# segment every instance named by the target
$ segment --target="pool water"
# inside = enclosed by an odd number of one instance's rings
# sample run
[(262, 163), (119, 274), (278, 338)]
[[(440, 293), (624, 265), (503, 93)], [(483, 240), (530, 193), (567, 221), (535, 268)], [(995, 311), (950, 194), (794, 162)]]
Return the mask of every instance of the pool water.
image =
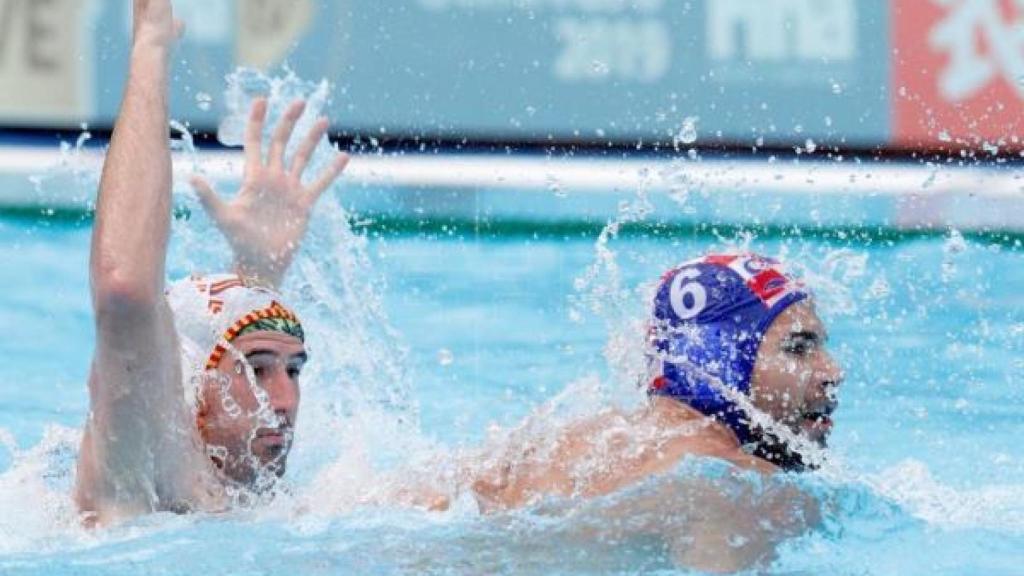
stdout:
[[(265, 507), (215, 516), (158, 514), (112, 529), (88, 533), (76, 526), (68, 497), (79, 430), (87, 412), (86, 377), (93, 344), (87, 273), (89, 223), (0, 218), (0, 430), (0, 574), (301, 574), (678, 572), (660, 541), (602, 521), (604, 509), (672, 487), (672, 475), (591, 503), (547, 503), (544, 508), (482, 517), (467, 500), (445, 513), (335, 505), (334, 496), (371, 488), (371, 476), (335, 472), (364, 467), (383, 472), (410, 465), (429, 477), (446, 455), (477, 447), (493, 429), (514, 426), (545, 402), (577, 408), (551, 412), (552, 425), (608, 404), (635, 406), (643, 397), (627, 376), (650, 282), (670, 266), (710, 250), (749, 248), (795, 264), (818, 295), (820, 313), (829, 327), (832, 350), (846, 370), (832, 441), (833, 458), (825, 470), (790, 480), (831, 503), (822, 525), (779, 544), (776, 558), (763, 572), (793, 574), (1014, 574), (1024, 572), (1024, 454), (1018, 440), (1024, 433), (1021, 378), (1024, 374), (1024, 268), (1015, 238), (964, 237), (955, 232), (922, 237), (776, 234), (721, 237), (693, 232), (598, 238), (595, 233), (547, 225), (506, 234), (426, 226), (419, 232), (349, 231), (333, 198), (312, 226), (310, 239), (285, 288), (310, 326), (311, 365), (303, 380), (303, 405), (288, 479), (292, 493)], [(170, 265), (173, 275), (222, 267), (224, 246), (201, 215), (176, 222)], [(683, 463), (676, 475), (706, 474), (710, 462)]]

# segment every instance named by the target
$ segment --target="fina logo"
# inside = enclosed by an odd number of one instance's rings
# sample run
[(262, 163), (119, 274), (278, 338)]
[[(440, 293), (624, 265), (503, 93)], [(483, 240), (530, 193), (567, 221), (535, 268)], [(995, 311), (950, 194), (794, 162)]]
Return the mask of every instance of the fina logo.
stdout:
[(856, 58), (857, 30), (857, 8), (855, 0), (759, 0), (755, 3), (748, 0), (710, 0), (706, 2), (707, 53), (712, 61), (740, 60), (762, 62), (784, 62), (790, 60), (817, 60), (848, 61)]

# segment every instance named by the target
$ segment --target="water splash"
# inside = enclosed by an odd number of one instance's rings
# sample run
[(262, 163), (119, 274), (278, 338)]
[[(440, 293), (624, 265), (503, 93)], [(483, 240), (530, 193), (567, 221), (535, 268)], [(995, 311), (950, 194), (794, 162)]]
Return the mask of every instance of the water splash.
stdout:
[(957, 276), (957, 261), (960, 257), (968, 248), (968, 244), (962, 234), (958, 230), (952, 229), (943, 244), (942, 249), (943, 256), (941, 264), (941, 273), (940, 277), (943, 282), (950, 282)]
[(11, 453), (12, 461), (10, 466), (0, 474), (0, 510), (5, 511), (0, 517), (0, 554), (9, 554), (34, 550), (40, 551), (61, 549), (80, 542), (87, 537), (79, 522), (77, 509), (71, 497), (71, 487), (74, 477), (74, 465), (80, 440), (80, 431), (51, 425), (44, 430), (43, 438), (34, 446), (26, 450), (19, 450), (12, 436), (8, 431), (0, 429), (0, 440)]
[(196, 104), (199, 109), (203, 111), (207, 111), (211, 110), (213, 101), (213, 97), (207, 93), (203, 92), (197, 92), (195, 96)]
[(646, 368), (643, 352), (644, 315), (638, 312), (638, 301), (647, 302), (653, 288), (646, 283), (634, 289), (627, 288), (624, 283), (613, 244), (623, 226), (643, 222), (655, 210), (647, 189), (659, 175), (648, 173), (632, 199), (621, 201), (616, 216), (603, 227), (594, 244), (595, 259), (573, 282), (574, 293), (569, 296), (569, 314), (572, 321), (581, 322), (591, 315), (601, 320), (607, 328), (609, 337), (603, 353), (612, 376), (607, 391), (614, 391), (617, 400), (636, 403), (643, 399), (632, 387)]
[[(309, 336), (307, 345), (314, 359), (304, 372), (304, 400), (294, 453), (298, 460), (309, 462), (304, 475), (313, 476), (328, 454), (339, 455), (351, 449), (342, 438), (352, 434), (343, 422), (359, 413), (362, 422), (383, 428), (396, 428), (395, 435), (418, 436), (417, 410), (411, 399), (405, 368), (406, 350), (389, 322), (382, 302), (387, 284), (373, 269), (367, 237), (352, 231), (350, 217), (342, 205), (338, 189), (326, 192), (315, 209), (307, 237), (283, 286), (284, 295), (298, 307)], [(291, 102), (305, 99), (307, 108), (298, 121), (285, 155), (288, 163), (300, 139), (326, 110), (332, 87), (325, 81), (307, 82), (286, 69), (281, 76), (271, 76), (255, 70), (241, 69), (228, 76), (225, 97), (226, 116), (219, 126), (218, 137), (225, 145), (240, 145), (252, 101), (260, 96), (269, 100), (264, 142), (269, 141), (273, 127)], [(314, 151), (305, 177), (311, 179), (328, 167), (339, 152), (325, 137)], [(395, 444), (369, 433), (364, 437), (373, 445), (364, 448), (381, 460), (397, 459)]]
[(54, 208), (67, 205), (76, 206), (84, 205), (90, 207), (95, 205), (95, 194), (100, 178), (100, 164), (94, 155), (89, 154), (87, 144), (94, 138), (86, 123), (80, 126), (81, 130), (74, 143), (60, 141), (60, 158), (51, 166), (41, 173), (29, 175), (28, 180), (36, 194), (35, 202), (44, 207), (43, 214), (53, 215)]
[(673, 146), (677, 151), (684, 145), (689, 145), (695, 143), (698, 138), (697, 124), (700, 117), (692, 116), (687, 116), (683, 121), (678, 131), (673, 136)]
[(842, 315), (852, 316), (858, 313), (862, 294), (856, 287), (859, 281), (869, 273), (869, 257), (867, 253), (849, 248), (827, 248), (822, 255), (809, 254), (802, 246), (802, 252), (795, 258), (791, 259), (793, 269), (799, 272), (799, 276), (810, 286), (821, 311), (826, 312), (829, 316)]
[(978, 529), (997, 530), (1024, 535), (1024, 485), (996, 485), (973, 489), (960, 489), (940, 483), (925, 464), (917, 460), (909, 459), (876, 474), (863, 476), (860, 480), (876, 494), (898, 503), (916, 517), (934, 526), (949, 529)]

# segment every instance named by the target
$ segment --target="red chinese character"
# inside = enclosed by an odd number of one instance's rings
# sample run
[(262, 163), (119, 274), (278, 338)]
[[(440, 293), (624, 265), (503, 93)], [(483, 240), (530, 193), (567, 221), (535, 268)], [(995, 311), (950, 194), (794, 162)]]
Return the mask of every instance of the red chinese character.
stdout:
[(1017, 0), (893, 0), (893, 79), (892, 90), (895, 144), (907, 146), (942, 146), (955, 147), (958, 140), (974, 145), (984, 142), (1020, 148), (1018, 137), (1024, 136), (1024, 123), (1020, 114), (1024, 100), (1024, 3)]

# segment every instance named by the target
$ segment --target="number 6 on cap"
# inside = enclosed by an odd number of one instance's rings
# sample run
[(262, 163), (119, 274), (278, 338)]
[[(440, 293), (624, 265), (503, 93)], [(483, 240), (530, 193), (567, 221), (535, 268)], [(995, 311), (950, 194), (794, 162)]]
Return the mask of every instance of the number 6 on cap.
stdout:
[[(687, 320), (695, 317), (703, 311), (707, 303), (707, 294), (703, 285), (698, 282), (690, 282), (683, 285), (684, 281), (697, 279), (701, 272), (695, 268), (686, 268), (678, 272), (672, 282), (670, 290), (670, 303), (673, 311), (680, 320)], [(690, 296), (688, 305), (686, 296)]]

